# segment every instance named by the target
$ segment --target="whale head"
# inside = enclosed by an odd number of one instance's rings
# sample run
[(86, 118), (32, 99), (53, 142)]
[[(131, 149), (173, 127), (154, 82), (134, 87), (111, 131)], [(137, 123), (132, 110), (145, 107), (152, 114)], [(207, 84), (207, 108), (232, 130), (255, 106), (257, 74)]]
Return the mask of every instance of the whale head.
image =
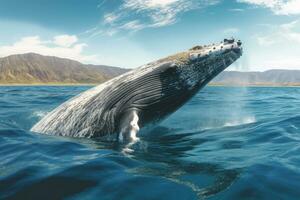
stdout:
[(220, 43), (200, 46), (196, 46), (192, 48), (187, 51), (176, 54), (160, 60), (161, 63), (166, 62), (168, 66), (168, 70), (171, 71), (171, 68), (180, 77), (181, 83), (181, 88), (186, 89), (197, 91), (204, 86), (221, 72), (224, 70), (237, 60), (242, 55), (243, 51), (242, 46), (242, 42), (239, 40), (232, 39), (225, 39)]
[[(202, 63), (209, 63), (214, 65), (215, 70), (219, 70), (217, 69), (220, 68), (220, 70), (224, 70), (226, 68), (236, 60), (242, 55), (242, 43), (240, 40), (236, 40), (232, 38), (230, 39), (224, 39), (221, 43), (208, 45), (200, 46), (196, 46), (192, 48), (188, 51), (189, 57), (188, 62), (189, 60), (190, 64), (197, 63), (201, 64)], [(219, 63), (219, 61), (223, 62)]]
[(233, 39), (224, 39), (221, 43), (201, 46), (196, 46), (183, 53), (173, 56), (174, 63), (177, 63), (177, 70), (181, 78), (188, 88), (191, 90), (195, 89), (196, 90), (204, 86), (221, 72), (224, 70), (237, 60), (242, 54), (242, 43), (240, 40), (236, 40), (232, 38)]
[[(136, 107), (143, 105), (142, 109), (146, 110), (151, 114), (147, 114), (150, 119), (154, 116), (159, 116), (158, 121), (175, 111), (184, 104), (202, 88), (221, 72), (224, 70), (239, 58), (242, 54), (242, 43), (240, 40), (230, 39), (224, 39), (221, 43), (202, 46), (196, 46), (186, 51), (161, 59), (154, 63), (155, 66), (159, 62), (159, 66), (152, 72), (143, 77), (143, 87), (146, 87), (145, 91), (155, 88), (159, 88), (152, 92), (151, 91), (151, 96), (146, 98), (140, 99), (136, 105)], [(157, 74), (159, 75), (159, 79), (153, 79)], [(157, 86), (154, 80), (157, 80)], [(147, 109), (144, 108), (146, 104)]]

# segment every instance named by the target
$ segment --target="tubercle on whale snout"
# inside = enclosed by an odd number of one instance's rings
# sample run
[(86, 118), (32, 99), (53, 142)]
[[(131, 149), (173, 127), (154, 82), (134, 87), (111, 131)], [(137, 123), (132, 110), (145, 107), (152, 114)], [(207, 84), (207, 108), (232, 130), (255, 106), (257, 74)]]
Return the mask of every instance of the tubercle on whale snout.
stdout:
[(135, 138), (138, 131), (152, 121), (158, 122), (173, 113), (184, 104), (198, 91), (202, 88), (213, 78), (240, 57), (242, 53), (241, 42), (229, 40), (217, 45), (210, 45), (203, 47), (195, 47), (190, 50), (170, 56), (148, 64), (115, 78), (107, 82), (89, 90), (66, 102), (48, 114), (31, 129), (35, 132), (57, 135), (77, 137), (89, 137), (93, 138), (107, 136), (121, 132), (127, 138)]
[(239, 40), (236, 41), (236, 40), (232, 38), (233, 39), (224, 39), (224, 41), (220, 43), (206, 46), (198, 46), (194, 47), (189, 50), (189, 54), (190, 60), (202, 60), (210, 57), (214, 57), (221, 56), (228, 53), (232, 51), (236, 53), (237, 54), (241, 55), (243, 51), (242, 50), (242, 42)]

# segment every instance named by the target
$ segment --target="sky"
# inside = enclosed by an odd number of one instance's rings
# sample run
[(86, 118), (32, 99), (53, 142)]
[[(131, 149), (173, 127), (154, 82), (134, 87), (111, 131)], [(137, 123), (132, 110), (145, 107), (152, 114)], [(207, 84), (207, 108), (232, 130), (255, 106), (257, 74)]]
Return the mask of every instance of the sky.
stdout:
[(130, 68), (134, 68), (155, 60), (190, 48), (194, 46), (220, 42), (225, 38), (232, 37), (242, 40), (244, 51), (243, 57), (228, 70), (251, 71), (263, 71), (271, 69), (300, 69), (300, 0), (84, 0), (28, 0), (24, 1), (16, 0), (0, 0), (0, 57), (30, 52), (73, 59), (84, 63), (99, 64)]

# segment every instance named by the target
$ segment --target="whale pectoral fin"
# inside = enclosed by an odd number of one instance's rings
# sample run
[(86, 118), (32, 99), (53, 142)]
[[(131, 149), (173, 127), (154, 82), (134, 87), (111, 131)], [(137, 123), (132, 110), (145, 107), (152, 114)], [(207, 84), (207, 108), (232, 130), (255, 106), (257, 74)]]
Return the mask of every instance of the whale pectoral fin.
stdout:
[(136, 111), (135, 110), (130, 112), (125, 116), (124, 116), (122, 121), (120, 130), (119, 137), (118, 136), (119, 141), (128, 141), (135, 142), (139, 140), (139, 139), (137, 136), (137, 134), (140, 129), (139, 124), (138, 126), (139, 117)]

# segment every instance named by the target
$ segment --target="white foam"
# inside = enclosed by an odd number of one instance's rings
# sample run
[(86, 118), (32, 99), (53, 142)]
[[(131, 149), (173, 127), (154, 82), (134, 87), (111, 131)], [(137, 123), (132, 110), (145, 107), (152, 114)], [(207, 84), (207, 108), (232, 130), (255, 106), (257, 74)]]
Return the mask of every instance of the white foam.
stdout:
[(38, 117), (40, 119), (45, 116), (46, 116), (48, 112), (44, 111), (35, 111), (31, 114), (35, 117)]
[(237, 120), (233, 120), (225, 123), (224, 126), (227, 127), (237, 126), (245, 124), (255, 123), (256, 121), (255, 117), (253, 116), (248, 116)]

